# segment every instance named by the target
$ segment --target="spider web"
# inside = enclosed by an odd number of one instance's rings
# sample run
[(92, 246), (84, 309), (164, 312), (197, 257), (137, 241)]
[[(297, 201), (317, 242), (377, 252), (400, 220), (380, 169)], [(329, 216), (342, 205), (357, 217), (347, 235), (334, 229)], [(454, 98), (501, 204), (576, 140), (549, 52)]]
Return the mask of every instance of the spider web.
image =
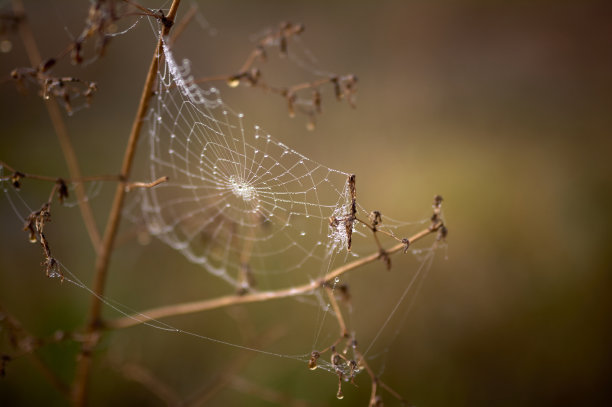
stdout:
[[(303, 279), (328, 271), (335, 253), (348, 249), (351, 231), (343, 223), (334, 225), (330, 220), (350, 217), (352, 199), (348, 181), (349, 173), (330, 168), (306, 157), (273, 137), (257, 125), (247, 126), (245, 117), (225, 104), (217, 88), (203, 89), (193, 82), (189, 60), (177, 63), (168, 45), (163, 41), (155, 96), (146, 120), (148, 124), (148, 176), (152, 181), (166, 176), (170, 179), (155, 187), (141, 190), (139, 198), (128, 211), (133, 220), (144, 223), (149, 232), (213, 274), (235, 286), (248, 288), (253, 279), (269, 284), (274, 279), (258, 277), (291, 273)], [(386, 221), (387, 227), (397, 228), (401, 223)], [(359, 207), (359, 211), (367, 216), (367, 211)]]
[[(349, 179), (351, 173), (327, 167), (303, 155), (272, 136), (262, 128), (248, 122), (248, 118), (227, 106), (216, 88), (202, 88), (194, 83), (189, 60), (177, 62), (169, 46), (164, 41), (157, 71), (157, 85), (146, 120), (148, 130), (140, 149), (144, 154), (139, 160), (133, 179), (153, 181), (165, 176), (170, 179), (154, 187), (134, 191), (124, 214), (134, 222), (145, 226), (149, 233), (183, 254), (188, 260), (201, 266), (209, 273), (225, 281), (235, 290), (261, 290), (295, 286), (316, 279), (347, 259), (376, 251), (377, 247), (371, 233), (360, 219), (367, 219), (371, 212), (354, 202)], [(103, 297), (98, 298), (122, 315), (141, 321), (154, 328), (186, 334), (236, 347), (282, 357), (308, 361), (309, 354), (295, 355), (265, 352), (180, 329), (135, 312), (124, 305)], [(334, 323), (329, 306), (318, 291), (298, 296), (297, 300), (308, 300), (318, 306), (319, 312), (313, 347), (326, 346), (337, 338), (337, 327), (322, 333), (325, 323)], [(414, 284), (418, 288), (431, 264), (433, 249), (426, 249), (421, 265), (369, 345), (363, 349), (368, 354), (402, 303)], [(20, 219), (34, 210), (8, 183), (1, 167), (2, 190)], [(378, 229), (398, 238), (406, 237), (412, 227), (429, 221), (400, 222), (386, 216)], [(64, 274), (61, 278), (95, 295), (75, 274), (59, 262)], [(333, 221), (349, 218), (354, 211), (358, 220), (349, 225)], [(333, 373), (338, 369), (322, 359), (318, 366)], [(93, 198), (99, 193), (99, 184), (95, 184), (87, 196)], [(332, 290), (340, 282), (336, 278)]]

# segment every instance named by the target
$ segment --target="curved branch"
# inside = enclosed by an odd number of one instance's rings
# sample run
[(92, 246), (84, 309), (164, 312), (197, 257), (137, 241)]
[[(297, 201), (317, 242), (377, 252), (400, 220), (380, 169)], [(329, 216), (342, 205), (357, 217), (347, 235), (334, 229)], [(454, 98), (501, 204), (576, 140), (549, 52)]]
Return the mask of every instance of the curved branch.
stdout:
[[(336, 277), (372, 262), (379, 260), (381, 254), (377, 252), (339, 267), (326, 274), (322, 279), (303, 285), (279, 290), (255, 292), (243, 295), (228, 295), (206, 300), (177, 304), (149, 309), (137, 314), (131, 315), (108, 321), (102, 325), (106, 329), (119, 329), (134, 326), (167, 317), (201, 312), (239, 304), (258, 302), (301, 295), (312, 292), (321, 287), (324, 283), (333, 281)], [(428, 228), (424, 229), (407, 239), (411, 244), (439, 230), (444, 224), (438, 222)], [(406, 243), (402, 242), (385, 251), (390, 255), (401, 251), (406, 247)]]

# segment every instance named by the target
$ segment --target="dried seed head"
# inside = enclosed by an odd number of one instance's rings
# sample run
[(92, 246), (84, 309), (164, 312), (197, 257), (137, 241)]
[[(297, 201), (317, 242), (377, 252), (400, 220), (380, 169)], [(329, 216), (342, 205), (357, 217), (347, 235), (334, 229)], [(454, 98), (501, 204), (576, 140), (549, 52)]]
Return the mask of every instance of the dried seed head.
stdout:
[(410, 240), (408, 238), (404, 238), (403, 237), (402, 242), (404, 245), (403, 254), (407, 253), (408, 250), (410, 245)]
[(321, 105), (321, 96), (320, 92), (316, 89), (313, 90), (312, 98), (312, 102), (316, 113), (320, 114), (322, 112)]
[(380, 212), (376, 210), (371, 212), (369, 216), (369, 220), (371, 223), (372, 228), (375, 230), (378, 225), (382, 223), (382, 216)]
[(287, 103), (289, 112), (289, 116), (292, 118), (295, 117), (295, 109), (294, 105), (296, 100), (297, 100), (297, 96), (294, 92), (290, 91), (289, 90), (286, 94)]
[(320, 353), (317, 351), (312, 351), (310, 359), (308, 363), (308, 368), (311, 370), (315, 370), (317, 367), (317, 361), (320, 356)]
[(379, 254), (379, 258), (385, 263), (386, 267), (387, 270), (391, 270), (391, 258), (387, 252), (383, 250), (381, 250)]
[(443, 225), (439, 228), (438, 233), (437, 240), (442, 240), (446, 239), (448, 232), (447, 226)]
[(11, 177), (11, 183), (13, 187), (17, 190), (19, 190), (21, 186), (21, 179), (25, 177), (26, 176), (22, 173), (17, 171), (13, 173)]
[(63, 204), (65, 198), (68, 198), (69, 194), (67, 186), (64, 180), (63, 179), (59, 179), (57, 180), (58, 188), (58, 197), (59, 201)]
[(39, 66), (38, 70), (43, 73), (50, 69), (51, 68), (56, 64), (56, 60), (53, 58), (49, 58), (41, 63)]
[(443, 197), (439, 195), (436, 195), (434, 198), (434, 208), (438, 208), (440, 207), (443, 200)]
[(247, 82), (249, 86), (256, 86), (261, 76), (261, 71), (257, 68), (252, 68), (246, 76)]

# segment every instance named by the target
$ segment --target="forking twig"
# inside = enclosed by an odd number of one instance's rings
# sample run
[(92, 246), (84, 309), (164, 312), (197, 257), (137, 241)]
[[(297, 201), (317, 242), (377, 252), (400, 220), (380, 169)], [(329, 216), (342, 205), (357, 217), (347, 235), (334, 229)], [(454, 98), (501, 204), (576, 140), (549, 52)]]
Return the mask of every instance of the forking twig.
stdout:
[[(61, 148), (67, 164), (71, 178), (77, 180), (81, 179), (81, 174), (80, 169), (76, 155), (68, 134), (67, 128), (63, 118), (57, 101), (53, 98), (46, 101), (45, 105), (60, 143)], [(87, 200), (82, 182), (76, 181), (75, 186), (75, 191), (78, 199), (78, 203), (86, 228), (95, 251), (97, 252), (100, 248), (101, 239), (90, 204)], [(32, 66), (39, 66), (42, 60), (32, 31), (26, 17), (19, 24), (19, 32), (25, 47)], [(25, 15), (24, 7), (21, 0), (13, 0), (13, 9), (16, 15)]]
[[(24, 329), (20, 321), (10, 314), (0, 305), (0, 319), (2, 330), (7, 332), (16, 351), (21, 353), (16, 356), (27, 356), (31, 361), (48, 380), (64, 397), (69, 398), (70, 390), (68, 386), (48, 365), (36, 352), (43, 342), (39, 338), (35, 337)], [(3, 361), (11, 360), (14, 356), (7, 359), (3, 356)]]
[[(277, 299), (297, 296), (312, 292), (320, 288), (322, 284), (334, 281), (336, 277), (355, 269), (378, 260), (381, 255), (377, 252), (339, 267), (328, 273), (319, 280), (299, 286), (278, 290), (249, 293), (242, 295), (229, 295), (206, 300), (177, 304), (145, 310), (140, 313), (108, 321), (103, 324), (104, 329), (119, 329), (139, 325), (151, 320), (206, 311), (226, 307), (231, 305), (265, 301), (272, 299)], [(440, 222), (437, 224), (422, 230), (406, 240), (412, 244), (430, 234), (437, 232), (444, 225)], [(390, 255), (401, 251), (405, 249), (406, 243), (398, 243), (385, 251)]]

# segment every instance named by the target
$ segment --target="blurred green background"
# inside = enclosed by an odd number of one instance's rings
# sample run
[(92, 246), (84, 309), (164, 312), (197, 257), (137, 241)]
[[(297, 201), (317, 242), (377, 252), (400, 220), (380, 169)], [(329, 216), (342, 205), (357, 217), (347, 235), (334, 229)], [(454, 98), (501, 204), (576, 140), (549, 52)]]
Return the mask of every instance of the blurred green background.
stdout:
[[(476, 405), (605, 405), (611, 376), (610, 281), (610, 226), (612, 126), (612, 8), (604, 1), (437, 2), (202, 1), (198, 8), (214, 30), (193, 23), (178, 41), (176, 54), (191, 58), (196, 74), (234, 73), (254, 46), (249, 38), (282, 21), (302, 22), (307, 28), (299, 43), (314, 53), (322, 69), (338, 73), (353, 72), (359, 79), (356, 110), (326, 94), (315, 132), (306, 131), (304, 116), (289, 118), (284, 100), (257, 90), (220, 87), (225, 99), (297, 151), (330, 167), (357, 174), (360, 202), (395, 218), (415, 221), (428, 215), (433, 195), (442, 194), (449, 231), (448, 248), (440, 251), (402, 327), (395, 320), (385, 337), (401, 328), (395, 341), (381, 341), (373, 350), (389, 353), (371, 361), (377, 372), (384, 365), (383, 380), (417, 406)], [(357, 379), (358, 387), (344, 385), (345, 400), (335, 400), (336, 378), (294, 361), (253, 354), (192, 337), (139, 327), (107, 335), (98, 350), (93, 374), (91, 405), (161, 403), (139, 384), (123, 379), (115, 366), (130, 362), (147, 368), (183, 398), (212, 385), (236, 359), (248, 358), (233, 381), (206, 400), (209, 405), (266, 405), (271, 402), (258, 390), (316, 405), (367, 405), (370, 384), (364, 374)], [(145, 20), (135, 29), (111, 41), (105, 58), (85, 67), (57, 66), (56, 73), (97, 81), (99, 90), (91, 107), (66, 120), (84, 175), (118, 173), (131, 122), (155, 41)], [(30, 244), (7, 199), (0, 199), (0, 305), (35, 335), (48, 336), (58, 329), (70, 331), (83, 325), (89, 304), (88, 292), (43, 277), (41, 247)], [(216, 280), (157, 241), (144, 247), (126, 238), (113, 255), (106, 295), (136, 309), (208, 297), (219, 290)], [(11, 52), (0, 54), (0, 113), (1, 120), (0, 159), (25, 172), (67, 177), (66, 166), (42, 102), (33, 87), (23, 95), (7, 77), (12, 68), (29, 65), (17, 33), (7, 32), (0, 39), (12, 42)], [(269, 342), (264, 349), (284, 354), (307, 353), (318, 325), (316, 308), (288, 300), (168, 320), (173, 325), (234, 343), (249, 343), (249, 334)], [(357, 271), (350, 281), (354, 288), (354, 328), (371, 341), (419, 264), (416, 258), (396, 257), (390, 274), (378, 263)], [(81, 29), (88, 3), (72, 1), (31, 1), (24, 4), (43, 56), (57, 55)], [(56, 208), (47, 232), (56, 256), (90, 286), (95, 256), (76, 208)], [(7, 363), (5, 377), (0, 380), (0, 405), (66, 404), (26, 356)], [(63, 343), (42, 348), (38, 353), (66, 382), (72, 378), (77, 345)], [(20, 194), (34, 209), (46, 199), (50, 186), (28, 180)], [(106, 185), (92, 202), (100, 229), (104, 225), (114, 188)], [(273, 76), (282, 85), (313, 78), (290, 63)], [(5, 330), (0, 341), (1, 352), (12, 354)], [(390, 395), (383, 393), (386, 404), (396, 403)], [(149, 1), (152, 8), (169, 6)], [(191, 6), (185, 2), (179, 16)]]

